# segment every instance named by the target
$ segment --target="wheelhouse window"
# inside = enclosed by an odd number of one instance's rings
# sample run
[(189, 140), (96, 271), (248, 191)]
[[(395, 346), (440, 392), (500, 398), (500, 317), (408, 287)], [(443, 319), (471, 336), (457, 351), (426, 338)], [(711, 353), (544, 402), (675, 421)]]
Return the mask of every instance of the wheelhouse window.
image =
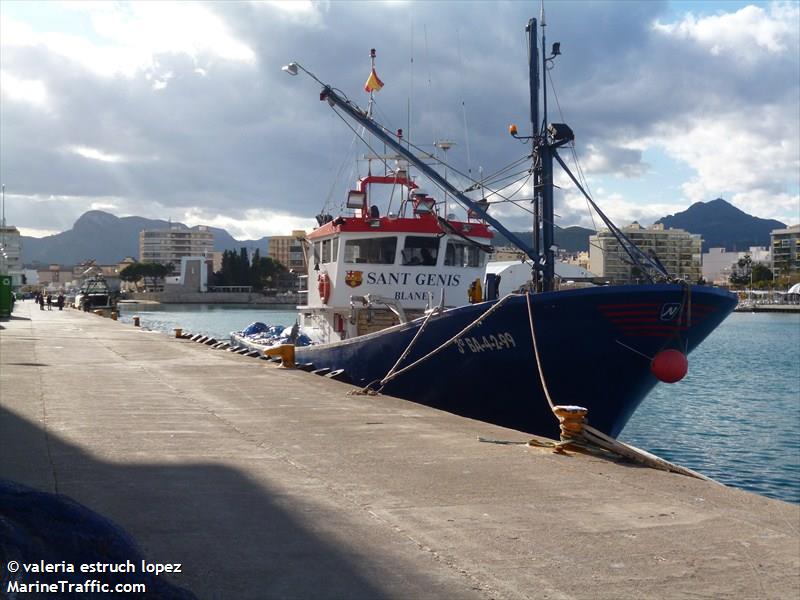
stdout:
[(331, 263), (331, 240), (322, 240), (321, 257), (321, 263)]
[(405, 239), (404, 247), (401, 253), (402, 257), (402, 265), (407, 266), (419, 265), (422, 266), (436, 266), (440, 243), (439, 237), (408, 236)]
[(397, 237), (383, 237), (378, 238), (346, 240), (344, 250), (344, 262), (349, 263), (388, 264), (394, 264), (397, 245)]
[(336, 263), (338, 256), (338, 247), (339, 241), (338, 237), (333, 239), (323, 240), (314, 243), (314, 247), (315, 261), (322, 263)]
[(459, 241), (455, 241), (449, 240), (446, 248), (445, 263), (446, 266), (469, 267), (483, 267), (486, 262), (486, 253), (474, 245)]

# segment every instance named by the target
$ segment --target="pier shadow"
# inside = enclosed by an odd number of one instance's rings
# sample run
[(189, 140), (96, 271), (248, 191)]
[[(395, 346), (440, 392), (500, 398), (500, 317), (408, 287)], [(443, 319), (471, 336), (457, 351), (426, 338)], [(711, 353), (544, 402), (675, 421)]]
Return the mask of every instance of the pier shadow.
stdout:
[[(275, 598), (384, 598), (387, 593), (375, 584), (380, 581), (381, 569), (358, 549), (358, 539), (344, 547), (331, 538), (336, 520), (326, 519), (322, 508), (303, 505), (302, 497), (267, 489), (238, 470), (217, 464), (120, 464), (102, 460), (0, 406), (0, 534), (0, 581), (5, 592), (10, 575), (5, 568), (8, 560), (84, 562), (89, 554), (84, 544), (92, 544), (109, 563), (129, 559), (137, 563), (136, 546), (150, 563), (182, 563), (181, 574), (159, 578), (179, 586), (159, 594), (145, 593), (142, 598), (187, 598), (179, 588), (189, 589), (200, 598), (218, 599)], [(38, 494), (29, 488), (65, 495), (103, 516), (97, 519), (69, 498), (60, 507), (51, 494)], [(105, 521), (112, 535), (105, 541), (90, 536)], [(80, 581), (93, 578), (103, 581), (122, 581), (105, 574), (81, 575)], [(303, 521), (303, 513), (315, 516), (314, 526)], [(126, 557), (124, 540), (131, 541)], [(68, 535), (53, 535), (63, 529)]]

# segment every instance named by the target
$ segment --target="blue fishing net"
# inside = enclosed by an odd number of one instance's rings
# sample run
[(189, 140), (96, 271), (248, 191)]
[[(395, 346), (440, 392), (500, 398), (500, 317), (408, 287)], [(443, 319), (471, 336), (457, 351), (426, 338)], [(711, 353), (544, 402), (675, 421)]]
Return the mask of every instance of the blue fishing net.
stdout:
[[(9, 582), (26, 583), (56, 583), (60, 580), (82, 585), (88, 580), (95, 579), (113, 586), (118, 583), (146, 583), (146, 593), (123, 593), (124, 598), (179, 600), (197, 600), (192, 593), (171, 583), (162, 575), (141, 572), (141, 563), (144, 558), (131, 537), (119, 526), (66, 496), (42, 492), (5, 480), (0, 480), (0, 598), (9, 590)], [(127, 561), (133, 563), (137, 571), (128, 573), (88, 573), (80, 571), (80, 564), (105, 563), (121, 564)], [(46, 564), (59, 564), (63, 562), (73, 565), (75, 572), (60, 572), (54, 573), (26, 572), (24, 565), (40, 564), (41, 560)], [(42, 594), (48, 597), (95, 600), (105, 595), (94, 592), (65, 594)], [(16, 573), (9, 572), (8, 565), (12, 560), (20, 565)], [(41, 597), (35, 594), (20, 593), (20, 597)]]

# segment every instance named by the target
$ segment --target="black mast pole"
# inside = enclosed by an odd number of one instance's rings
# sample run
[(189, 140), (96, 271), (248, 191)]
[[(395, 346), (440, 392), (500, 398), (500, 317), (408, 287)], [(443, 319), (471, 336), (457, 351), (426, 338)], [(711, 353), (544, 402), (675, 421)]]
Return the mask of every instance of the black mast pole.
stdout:
[(553, 156), (547, 134), (547, 92), (546, 79), (547, 61), (545, 49), (546, 46), (544, 28), (546, 24), (544, 20), (544, 10), (542, 6), (541, 24), (542, 28), (542, 77), (543, 103), (543, 120), (540, 141), (542, 201), (542, 255), (544, 259), (542, 278), (542, 291), (552, 291), (554, 280), (554, 253), (552, 249), (554, 241), (553, 175)]
[(534, 168), (533, 187), (533, 226), (532, 230), (533, 250), (535, 257), (532, 273), (533, 286), (536, 291), (541, 291), (539, 273), (540, 269), (539, 260), (541, 253), (540, 230), (541, 171), (538, 164), (538, 141), (540, 133), (539, 112), (539, 84), (537, 26), (537, 19), (531, 18), (525, 31), (529, 34), (529, 73), (530, 103)]

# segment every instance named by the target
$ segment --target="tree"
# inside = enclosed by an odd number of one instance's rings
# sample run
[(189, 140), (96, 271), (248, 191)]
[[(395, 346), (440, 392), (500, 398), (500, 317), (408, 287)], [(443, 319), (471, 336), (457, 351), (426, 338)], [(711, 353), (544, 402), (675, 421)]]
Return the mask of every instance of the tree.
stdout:
[(753, 283), (765, 282), (763, 281), (771, 282), (773, 279), (773, 273), (769, 268), (762, 264), (757, 263), (752, 265), (751, 274)]
[(752, 261), (752, 257), (748, 254), (741, 258), (737, 261), (736, 265), (738, 268), (730, 275), (729, 280), (731, 284), (738, 285), (748, 285), (751, 283)]
[(159, 284), (163, 284), (163, 280), (170, 271), (171, 270), (170, 265), (164, 265), (157, 263), (142, 263), (142, 273), (146, 287), (148, 278), (150, 279), (150, 287), (154, 288), (159, 286)]
[(142, 267), (142, 263), (135, 262), (123, 268), (119, 275), (120, 279), (127, 282), (136, 283), (138, 288), (138, 282), (143, 278)]
[(252, 285), (253, 271), (247, 255), (247, 250), (243, 246), (238, 253), (226, 249), (223, 253), (221, 269), (215, 275), (218, 285), (225, 286), (247, 286)]
[[(125, 267), (120, 273), (120, 279), (124, 281), (137, 283), (137, 288), (139, 281), (144, 280), (145, 287), (155, 288), (166, 276), (171, 270), (171, 265), (164, 265), (157, 263), (144, 263), (136, 262)], [(151, 284), (148, 287), (148, 278)]]

